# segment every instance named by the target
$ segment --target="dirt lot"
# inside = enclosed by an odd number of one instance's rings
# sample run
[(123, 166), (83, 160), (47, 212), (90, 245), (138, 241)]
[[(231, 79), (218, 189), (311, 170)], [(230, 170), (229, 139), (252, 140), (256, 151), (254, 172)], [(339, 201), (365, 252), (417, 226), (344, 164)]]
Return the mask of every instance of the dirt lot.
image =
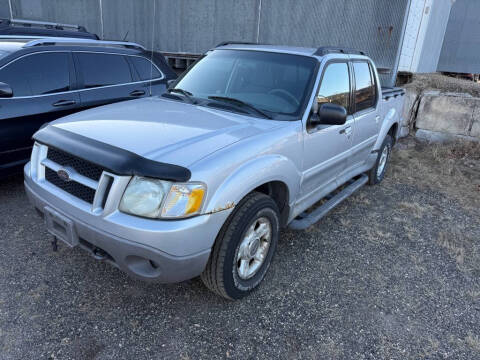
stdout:
[(264, 284), (251, 296), (239, 302), (227, 302), (207, 291), (198, 279), (175, 285), (156, 285), (133, 281), (108, 265), (94, 260), (80, 250), (70, 250), (62, 246), (57, 253), (52, 252), (44, 225), (26, 201), (20, 176), (0, 183), (0, 359), (211, 359), (215, 358), (400, 359), (479, 359), (480, 352), (480, 147), (426, 147), (408, 138), (397, 145), (386, 179), (378, 186), (364, 188), (316, 225), (303, 232), (284, 231), (272, 266)]
[(411, 83), (402, 86), (406, 88), (416, 89), (418, 93), (427, 89), (434, 89), (441, 90), (442, 92), (465, 93), (472, 95), (474, 97), (480, 97), (480, 83), (477, 83), (470, 80), (460, 79), (448, 76), (438, 73), (431, 73), (425, 74), (417, 73), (413, 75)]

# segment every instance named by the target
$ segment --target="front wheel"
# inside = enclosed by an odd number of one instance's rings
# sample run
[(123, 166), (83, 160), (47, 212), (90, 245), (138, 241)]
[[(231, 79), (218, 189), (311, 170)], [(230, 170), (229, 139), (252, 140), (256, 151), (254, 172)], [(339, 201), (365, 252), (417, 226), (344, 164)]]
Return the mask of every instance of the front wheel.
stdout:
[(379, 150), (376, 162), (374, 167), (368, 172), (369, 180), (369, 185), (374, 185), (380, 183), (383, 179), (385, 175), (388, 163), (391, 153), (393, 145), (393, 140), (390, 135), (386, 135), (385, 139), (382, 145)]
[(205, 270), (201, 275), (201, 279), (208, 288), (219, 295), (232, 300), (239, 299), (247, 295), (257, 287), (263, 279), (270, 265), (277, 245), (279, 233), (279, 214), (277, 206), (273, 199), (263, 193), (252, 192), (241, 201), (218, 235)]

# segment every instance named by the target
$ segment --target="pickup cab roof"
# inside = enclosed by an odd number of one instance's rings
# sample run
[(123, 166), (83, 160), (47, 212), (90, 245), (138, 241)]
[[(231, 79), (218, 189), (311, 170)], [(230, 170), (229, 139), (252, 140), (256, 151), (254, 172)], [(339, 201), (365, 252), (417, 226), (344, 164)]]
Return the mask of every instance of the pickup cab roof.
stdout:
[(214, 47), (217, 49), (251, 50), (286, 53), (307, 56), (322, 57), (328, 54), (334, 53), (348, 55), (359, 55), (363, 56), (366, 54), (362, 51), (340, 47), (324, 46), (317, 48), (273, 45), (269, 44), (264, 44), (240, 42), (223, 42)]

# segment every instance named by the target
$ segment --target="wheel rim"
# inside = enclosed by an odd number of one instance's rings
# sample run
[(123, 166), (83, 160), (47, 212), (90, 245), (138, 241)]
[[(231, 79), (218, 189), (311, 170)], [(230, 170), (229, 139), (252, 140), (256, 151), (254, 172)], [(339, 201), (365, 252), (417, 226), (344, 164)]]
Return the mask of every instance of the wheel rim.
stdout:
[(387, 146), (386, 145), (382, 152), (377, 169), (377, 178), (381, 177), (381, 176), (385, 169), (388, 157), (389, 151), (389, 147)]
[(236, 263), (237, 273), (240, 278), (245, 280), (250, 278), (256, 274), (263, 264), (265, 262), (271, 242), (272, 232), (272, 227), (270, 221), (264, 217), (256, 219), (248, 229), (237, 250)]

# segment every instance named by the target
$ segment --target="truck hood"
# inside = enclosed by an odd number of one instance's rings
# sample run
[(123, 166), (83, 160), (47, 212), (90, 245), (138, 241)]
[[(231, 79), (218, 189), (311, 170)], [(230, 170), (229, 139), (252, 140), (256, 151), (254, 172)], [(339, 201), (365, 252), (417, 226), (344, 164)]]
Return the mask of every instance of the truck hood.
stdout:
[(158, 97), (147, 98), (122, 102), (88, 110), (68, 116), (51, 123), (51, 125), (76, 134), (132, 152), (149, 159), (186, 167), (208, 155), (240, 140), (266, 132), (276, 127), (283, 126), (285, 122), (251, 117), (242, 115), (165, 99)]

